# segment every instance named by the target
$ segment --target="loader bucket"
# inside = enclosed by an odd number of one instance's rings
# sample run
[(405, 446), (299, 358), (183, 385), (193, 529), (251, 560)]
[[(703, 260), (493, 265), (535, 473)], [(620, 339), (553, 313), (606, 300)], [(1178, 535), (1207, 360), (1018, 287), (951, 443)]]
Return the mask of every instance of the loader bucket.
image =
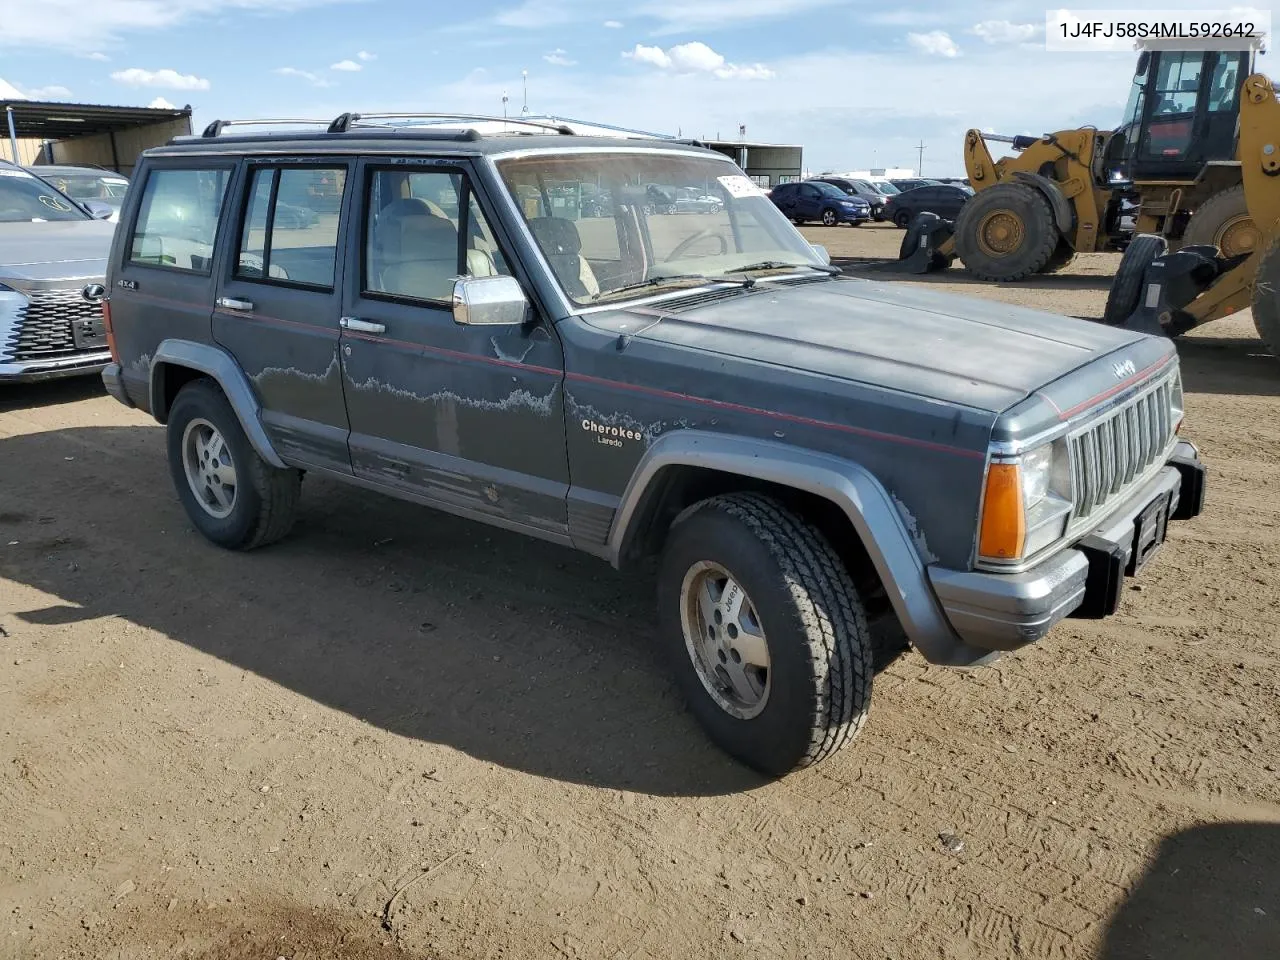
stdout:
[(956, 257), (949, 242), (953, 233), (953, 222), (944, 219), (933, 213), (921, 212), (910, 223), (900, 249), (899, 261), (886, 265), (885, 269), (897, 272), (922, 274), (948, 268)]

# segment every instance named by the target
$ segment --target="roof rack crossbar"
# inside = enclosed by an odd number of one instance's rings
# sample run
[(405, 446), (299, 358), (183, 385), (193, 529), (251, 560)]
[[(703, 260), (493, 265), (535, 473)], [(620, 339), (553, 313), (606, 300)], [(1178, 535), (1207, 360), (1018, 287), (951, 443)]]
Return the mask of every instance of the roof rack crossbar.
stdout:
[(275, 125), (280, 124), (306, 124), (327, 125), (331, 122), (327, 120), (294, 118), (273, 119), (215, 120), (206, 127), (202, 133), (203, 138), (217, 138), (225, 128), (233, 126)]
[(386, 120), (457, 120), (491, 122), (534, 127), (555, 132), (562, 135), (574, 135), (572, 130), (567, 124), (521, 118), (500, 117), (481, 114), (453, 113), (344, 113), (332, 121), (329, 126), (329, 133), (344, 133), (356, 126), (392, 126), (388, 124), (371, 123), (367, 121)]

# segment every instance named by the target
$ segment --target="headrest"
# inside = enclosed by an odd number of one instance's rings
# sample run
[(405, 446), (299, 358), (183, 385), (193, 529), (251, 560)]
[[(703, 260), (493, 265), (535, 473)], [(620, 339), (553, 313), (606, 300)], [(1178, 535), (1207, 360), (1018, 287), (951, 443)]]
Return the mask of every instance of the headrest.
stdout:
[[(456, 243), (456, 229), (448, 219), (434, 215), (429, 202), (419, 198), (402, 198), (391, 202), (379, 212), (375, 233), (375, 240), (383, 255), (398, 256), (410, 254), (409, 245)], [(453, 240), (444, 240), (445, 230)]]
[(402, 254), (411, 257), (420, 257), (426, 254), (434, 254), (457, 258), (457, 230), (451, 221), (433, 216), (412, 216), (401, 221), (402, 230), (401, 235)]
[(575, 256), (580, 253), (582, 246), (581, 239), (575, 224), (568, 219), (549, 217), (530, 218), (528, 224), (535, 239), (547, 256)]

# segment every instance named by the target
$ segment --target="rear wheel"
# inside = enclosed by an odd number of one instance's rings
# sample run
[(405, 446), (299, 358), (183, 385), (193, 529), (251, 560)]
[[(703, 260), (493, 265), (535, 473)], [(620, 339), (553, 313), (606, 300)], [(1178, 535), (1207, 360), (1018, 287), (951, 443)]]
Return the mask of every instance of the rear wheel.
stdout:
[(1259, 336), (1275, 358), (1280, 359), (1280, 241), (1276, 241), (1263, 255), (1259, 263), (1253, 294), (1252, 309), (1255, 326)]
[(1049, 260), (1042, 269), (1041, 273), (1055, 273), (1064, 269), (1073, 262), (1076, 252), (1064, 236), (1058, 244)]
[(837, 555), (818, 530), (770, 498), (753, 493), (714, 497), (696, 506), (673, 527), (662, 557), (658, 587), (662, 639), (677, 680), (693, 713), (717, 745), (758, 771), (775, 777), (820, 761), (855, 738), (869, 710), (873, 664), (872, 646), (862, 603)]
[(167, 444), (171, 474), (179, 497), (193, 525), (209, 540), (228, 549), (249, 550), (283, 538), (293, 525), (300, 492), (301, 474), (298, 470), (273, 468), (254, 451), (226, 397), (213, 381), (198, 378), (182, 388), (171, 406), (167, 426)]
[(1248, 211), (1242, 185), (1237, 185), (1213, 195), (1194, 212), (1183, 231), (1182, 246), (1210, 245), (1218, 249), (1222, 257), (1230, 257), (1253, 252), (1263, 242), (1261, 234)]
[(1132, 239), (1125, 251), (1110, 289), (1104, 310), (1103, 323), (1114, 326), (1122, 325), (1140, 306), (1146, 269), (1156, 259), (1167, 251), (1167, 243), (1162, 236), (1150, 234), (1139, 234)]
[(824, 226), (832, 227), (838, 225), (838, 218), (835, 210), (829, 208), (823, 210), (821, 216), (821, 221)]
[(1049, 203), (1041, 193), (1033, 187), (1022, 183), (1001, 183), (984, 190), (969, 198), (961, 208), (955, 224), (955, 243), (957, 253), (970, 273), (982, 280), (1003, 281), (1019, 280), (1041, 271), (1050, 263), (1061, 239)]

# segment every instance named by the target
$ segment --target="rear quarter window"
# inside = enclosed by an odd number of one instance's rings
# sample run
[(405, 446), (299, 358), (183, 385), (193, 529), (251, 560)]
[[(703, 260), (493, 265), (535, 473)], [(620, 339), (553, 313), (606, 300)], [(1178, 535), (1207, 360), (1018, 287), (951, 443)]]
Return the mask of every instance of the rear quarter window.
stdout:
[(165, 169), (151, 169), (147, 177), (129, 244), (129, 261), (134, 264), (209, 275), (228, 180), (231, 172), (230, 168), (197, 168)]

